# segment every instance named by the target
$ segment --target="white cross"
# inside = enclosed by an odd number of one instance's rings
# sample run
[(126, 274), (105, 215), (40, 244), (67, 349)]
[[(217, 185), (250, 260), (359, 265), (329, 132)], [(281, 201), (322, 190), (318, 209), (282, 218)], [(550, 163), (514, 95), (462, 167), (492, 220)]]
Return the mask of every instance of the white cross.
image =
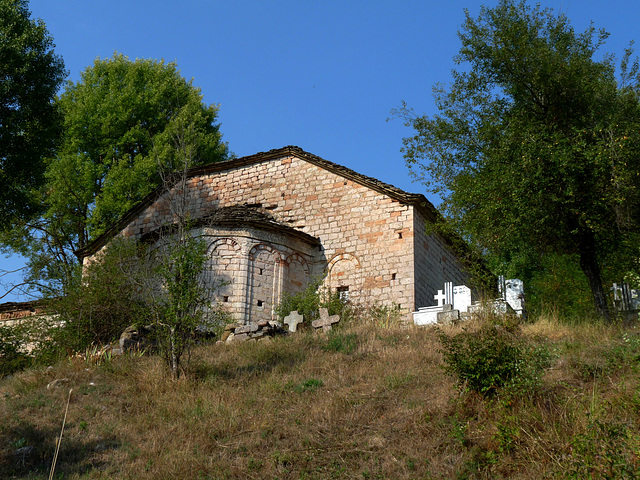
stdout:
[(434, 300), (436, 300), (439, 307), (440, 306), (444, 305), (446, 298), (446, 296), (443, 290), (438, 290), (438, 291), (437, 295), (434, 295)]
[(288, 325), (290, 332), (297, 332), (297, 325), (303, 322), (304, 318), (298, 311), (291, 311), (288, 316), (284, 317), (284, 323)]

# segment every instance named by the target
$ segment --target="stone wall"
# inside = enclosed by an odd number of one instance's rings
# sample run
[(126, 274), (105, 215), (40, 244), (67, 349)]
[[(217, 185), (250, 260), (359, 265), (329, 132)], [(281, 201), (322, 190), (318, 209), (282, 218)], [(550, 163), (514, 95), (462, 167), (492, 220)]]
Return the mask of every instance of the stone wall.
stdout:
[[(201, 172), (189, 179), (187, 196), (192, 218), (201, 218), (221, 208), (244, 205), (267, 212), (279, 223), (316, 238), (319, 246), (316, 253), (295, 247), (285, 231), (276, 243), (261, 241), (256, 230), (241, 237), (254, 239), (243, 243), (237, 236), (215, 232), (217, 244), (214, 249), (223, 254), (210, 268), (234, 272), (234, 281), (238, 286), (220, 290), (218, 298), (225, 299), (245, 321), (272, 317), (270, 312), (282, 293), (301, 288), (316, 275), (326, 272), (327, 285), (359, 303), (397, 303), (406, 314), (420, 306), (432, 304), (435, 290), (446, 281), (463, 282), (460, 266), (443, 242), (424, 233), (424, 218), (414, 206), (367, 184), (334, 171), (324, 168), (290, 153), (284, 153), (279, 158), (267, 157), (258, 161), (232, 162), (226, 167), (202, 167)], [(140, 238), (170, 219), (170, 203), (176, 192), (165, 193), (130, 219), (122, 234)]]
[(414, 218), (415, 244), (415, 298), (416, 308), (436, 305), (434, 297), (438, 289), (442, 289), (445, 282), (452, 282), (456, 285), (468, 284), (469, 278), (463, 265), (448, 247), (443, 239), (435, 234), (427, 235), (426, 223), (427, 219), (420, 211), (416, 211)]
[(258, 228), (216, 228), (211, 226), (202, 228), (202, 234), (208, 246), (209, 260), (205, 268), (205, 282), (211, 287), (213, 301), (217, 303), (238, 320), (244, 322), (276, 319), (274, 310), (284, 292), (294, 294), (304, 289), (312, 278), (322, 274), (325, 263), (317, 249), (313, 250), (310, 246), (284, 234), (263, 231)]

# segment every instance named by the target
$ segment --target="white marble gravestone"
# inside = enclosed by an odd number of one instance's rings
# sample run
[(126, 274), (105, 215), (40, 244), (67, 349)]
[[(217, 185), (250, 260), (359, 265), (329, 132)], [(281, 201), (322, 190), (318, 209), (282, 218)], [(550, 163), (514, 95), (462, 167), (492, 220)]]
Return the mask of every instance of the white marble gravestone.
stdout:
[[(414, 325), (425, 325), (439, 323), (438, 314), (442, 319), (445, 309), (461, 314), (475, 312), (484, 308), (488, 308), (498, 314), (505, 314), (512, 310), (519, 315), (524, 315), (524, 289), (523, 282), (518, 279), (505, 280), (501, 275), (498, 282), (500, 297), (485, 304), (478, 302), (473, 302), (471, 289), (465, 285), (453, 286), (453, 282), (446, 282), (443, 290), (438, 290), (434, 298), (438, 305), (427, 307), (422, 307), (413, 313)], [(636, 296), (636, 305), (640, 306), (640, 291)]]
[(505, 281), (505, 299), (508, 305), (514, 310), (517, 315), (522, 315), (524, 310), (524, 288), (523, 281), (518, 279), (510, 279)]
[(462, 313), (467, 312), (469, 308), (472, 304), (472, 298), (471, 289), (465, 285), (453, 286), (453, 309), (459, 310)]

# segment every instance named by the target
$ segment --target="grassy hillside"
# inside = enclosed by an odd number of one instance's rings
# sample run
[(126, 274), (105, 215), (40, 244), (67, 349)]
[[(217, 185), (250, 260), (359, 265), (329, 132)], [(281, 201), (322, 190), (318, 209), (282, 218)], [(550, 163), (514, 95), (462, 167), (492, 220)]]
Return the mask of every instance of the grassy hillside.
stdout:
[[(33, 369), (0, 381), (0, 478), (46, 479), (48, 475), (67, 402), (71, 391), (67, 420), (56, 469), (56, 478), (171, 479), (223, 479), (227, 478), (304, 479), (636, 478), (640, 471), (640, 395), (638, 373), (640, 362), (640, 336), (634, 327), (591, 325), (569, 327), (544, 319), (522, 326), (523, 339), (549, 350), (551, 362), (540, 384), (532, 390), (496, 391), (490, 398), (463, 391), (443, 369), (442, 347), (434, 329), (379, 325), (372, 321), (351, 322), (327, 336), (303, 332), (269, 342), (202, 346), (194, 351), (187, 376), (171, 382), (158, 358), (129, 356), (93, 361), (78, 356), (48, 368)], [(462, 327), (445, 327), (442, 332), (455, 336)]]

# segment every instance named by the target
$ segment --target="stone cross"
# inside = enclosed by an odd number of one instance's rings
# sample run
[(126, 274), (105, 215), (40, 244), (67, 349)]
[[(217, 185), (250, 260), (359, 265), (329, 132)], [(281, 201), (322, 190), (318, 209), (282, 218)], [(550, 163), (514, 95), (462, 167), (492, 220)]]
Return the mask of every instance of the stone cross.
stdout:
[(304, 319), (303, 315), (302, 315), (297, 311), (292, 311), (284, 318), (284, 322), (289, 328), (289, 332), (296, 332), (298, 324), (302, 323)]
[(321, 326), (324, 333), (329, 332), (332, 328), (332, 324), (337, 323), (340, 319), (340, 315), (335, 315), (329, 316), (327, 308), (320, 308), (320, 316), (321, 318), (312, 322), (312, 326), (318, 330)]

